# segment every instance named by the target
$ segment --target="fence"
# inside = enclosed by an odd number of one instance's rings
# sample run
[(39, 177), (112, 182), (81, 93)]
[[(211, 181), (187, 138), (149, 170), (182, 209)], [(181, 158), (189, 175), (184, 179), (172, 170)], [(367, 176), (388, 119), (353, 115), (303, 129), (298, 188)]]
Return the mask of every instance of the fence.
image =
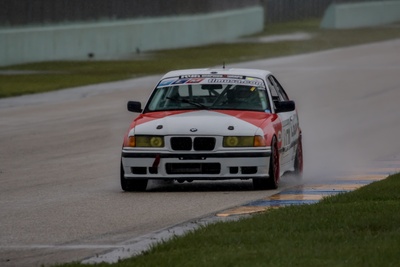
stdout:
[(143, 51), (183, 47), (220, 42), (261, 31), (266, 23), (290, 21), (314, 17), (322, 18), (326, 9), (331, 3), (358, 2), (363, 0), (201, 0), (162, 0), (0, 0), (0, 65), (5, 65), (48, 60), (81, 59), (86, 57), (88, 53), (95, 53), (97, 58), (131, 54), (136, 49)]
[(265, 22), (270, 23), (312, 18), (320, 18), (328, 6), (332, 3), (364, 2), (373, 1), (377, 2), (385, 0), (201, 0), (114, 0), (0, 0), (0, 27), (55, 24), (75, 22), (88, 22), (110, 20), (117, 20), (150, 17), (172, 16), (216, 12), (255, 6), (262, 6), (265, 11)]
[(260, 0), (167, 0), (68, 0), (0, 0), (0, 26), (17, 26), (32, 25), (55, 24), (70, 22), (89, 22), (103, 20), (117, 20), (150, 17), (172, 16), (192, 14), (207, 13), (237, 9), (259, 5)]
[(317, 17), (321, 17), (326, 9), (333, 0), (264, 0), (263, 5), (265, 12), (265, 22), (268, 23), (280, 22), (298, 20), (309, 18)]
[(171, 16), (193, 14), (217, 12), (254, 6), (262, 6), (265, 11), (265, 22), (269, 23), (303, 19), (313, 17), (321, 17), (328, 6), (332, 3), (370, 1), (372, 0), (201, 0), (114, 0), (0, 0), (0, 26), (3, 27), (33, 25), (43, 25), (76, 22), (88, 22), (106, 20), (117, 20), (150, 17)]

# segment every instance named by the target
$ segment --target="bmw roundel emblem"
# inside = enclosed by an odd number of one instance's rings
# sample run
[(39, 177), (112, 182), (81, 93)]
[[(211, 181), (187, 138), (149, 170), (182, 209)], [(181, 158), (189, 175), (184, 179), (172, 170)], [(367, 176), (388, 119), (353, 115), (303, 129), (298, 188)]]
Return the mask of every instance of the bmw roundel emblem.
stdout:
[(197, 132), (199, 130), (196, 128), (192, 128), (191, 127), (190, 132)]

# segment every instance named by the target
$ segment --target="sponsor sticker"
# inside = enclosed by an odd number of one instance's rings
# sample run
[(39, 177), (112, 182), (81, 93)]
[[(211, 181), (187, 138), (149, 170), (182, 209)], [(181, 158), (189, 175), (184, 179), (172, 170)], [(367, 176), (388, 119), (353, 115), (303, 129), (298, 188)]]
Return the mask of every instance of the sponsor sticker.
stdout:
[(207, 79), (207, 83), (214, 84), (235, 84), (248, 85), (252, 86), (263, 87), (263, 82), (260, 80), (245, 80), (226, 78), (209, 78), (211, 79)]
[(188, 75), (183, 75), (179, 76), (180, 79), (191, 78), (226, 78), (241, 79), (245, 79), (246, 77), (241, 75), (237, 75), (221, 74), (192, 74)]
[(196, 83), (200, 83), (205, 79), (203, 78), (192, 78), (186, 82), (189, 84)]
[(265, 88), (264, 82), (261, 79), (236, 75), (208, 74), (203, 74), (199, 75), (195, 74), (193, 75), (182, 75), (177, 78), (168, 78), (163, 80), (159, 83), (158, 87), (163, 87), (171, 85), (188, 84), (235, 84), (252, 86), (252, 92), (257, 88)]
[(171, 84), (177, 80), (176, 78), (171, 78), (163, 80), (159, 83), (158, 87), (159, 85), (159, 87), (162, 86), (166, 86)]
[(185, 78), (183, 79), (179, 79), (176, 81), (171, 84), (186, 84), (184, 83), (188, 82), (189, 79)]

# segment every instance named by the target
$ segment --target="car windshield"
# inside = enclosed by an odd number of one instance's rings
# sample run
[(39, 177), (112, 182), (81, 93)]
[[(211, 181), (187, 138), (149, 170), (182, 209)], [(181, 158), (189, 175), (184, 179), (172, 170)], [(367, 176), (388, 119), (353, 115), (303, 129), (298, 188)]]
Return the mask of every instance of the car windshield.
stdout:
[[(218, 109), (241, 110), (264, 111), (270, 110), (265, 89), (261, 80), (257, 82), (243, 82), (239, 84), (231, 83), (188, 83), (187, 79), (184, 81), (175, 79), (175, 82), (169, 82), (166, 80), (161, 81), (153, 93), (146, 107), (146, 111), (184, 110), (187, 109)], [(211, 81), (217, 81), (217, 79), (208, 79)], [(199, 79), (203, 81), (207, 79)]]

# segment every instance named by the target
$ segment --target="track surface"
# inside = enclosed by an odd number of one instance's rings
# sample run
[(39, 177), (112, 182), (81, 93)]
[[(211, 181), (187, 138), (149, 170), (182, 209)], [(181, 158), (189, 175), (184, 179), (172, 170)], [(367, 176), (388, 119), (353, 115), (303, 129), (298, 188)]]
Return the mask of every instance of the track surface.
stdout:
[[(139, 79), (61, 91), (54, 93), (0, 100), (0, 266), (33, 266), (84, 259), (111, 248), (120, 242), (193, 219), (216, 213), (222, 210), (272, 195), (279, 191), (252, 191), (251, 182), (218, 182), (183, 184), (151, 184), (146, 193), (123, 193), (119, 186), (119, 169), (120, 149), (123, 135), (134, 115), (125, 110), (127, 100), (145, 100), (160, 76), (154, 76)], [(271, 70), (296, 102), (300, 113), (300, 124), (303, 130), (305, 158), (305, 183), (327, 180), (341, 173), (368, 166), (373, 161), (400, 152), (400, 118), (399, 106), (400, 92), (400, 40), (292, 57), (243, 63), (231, 67), (263, 68)], [(294, 186), (294, 181), (282, 180), (280, 190)]]

